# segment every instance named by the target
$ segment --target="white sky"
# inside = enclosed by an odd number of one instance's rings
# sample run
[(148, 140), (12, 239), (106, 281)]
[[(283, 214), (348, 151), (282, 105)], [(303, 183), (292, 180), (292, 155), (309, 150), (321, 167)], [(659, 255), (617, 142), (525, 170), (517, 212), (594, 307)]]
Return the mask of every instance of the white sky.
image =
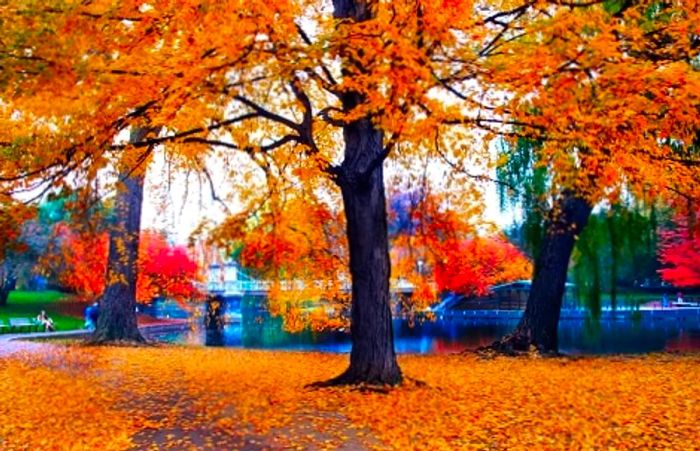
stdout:
[[(183, 174), (174, 175), (168, 187), (168, 173), (162, 158), (156, 158), (147, 174), (142, 217), (142, 228), (153, 228), (165, 231), (171, 240), (184, 245), (192, 232), (205, 218), (217, 224), (227, 216), (219, 202), (213, 201), (208, 183), (200, 184), (195, 176), (190, 176), (189, 183)], [(500, 210), (498, 192), (495, 182), (483, 182), (484, 190), (484, 219), (494, 223), (502, 229), (512, 224), (516, 213), (512, 211), (504, 212)], [(233, 182), (224, 180), (222, 173), (215, 168), (209, 167), (219, 197), (224, 198), (229, 194), (235, 192)], [(241, 206), (228, 202), (228, 207), (235, 212)]]

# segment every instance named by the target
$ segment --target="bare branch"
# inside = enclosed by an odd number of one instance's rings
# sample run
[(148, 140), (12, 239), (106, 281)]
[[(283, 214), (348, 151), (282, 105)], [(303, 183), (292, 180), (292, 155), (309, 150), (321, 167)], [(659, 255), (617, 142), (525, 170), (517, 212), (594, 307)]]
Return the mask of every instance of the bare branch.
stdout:
[(298, 132), (301, 132), (300, 125), (296, 123), (291, 120), (277, 114), (269, 110), (268, 110), (249, 99), (245, 97), (240, 95), (235, 95), (234, 99), (242, 103), (250, 108), (257, 113), (258, 116), (262, 117), (267, 119), (284, 125)]
[(216, 192), (215, 185), (210, 173), (206, 167), (202, 165), (201, 171), (204, 175), (208, 181), (212, 200), (220, 204), (224, 209), (228, 215), (232, 215), (232, 212), (226, 203), (220, 198)]

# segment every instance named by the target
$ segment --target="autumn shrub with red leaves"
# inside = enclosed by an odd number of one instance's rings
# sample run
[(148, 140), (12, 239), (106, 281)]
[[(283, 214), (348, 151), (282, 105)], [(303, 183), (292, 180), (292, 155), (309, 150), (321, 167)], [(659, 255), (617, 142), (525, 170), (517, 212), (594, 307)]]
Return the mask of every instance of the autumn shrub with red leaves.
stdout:
[(442, 245), (443, 258), (436, 262), (435, 275), (436, 282), (440, 291), (450, 291), (466, 295), (485, 295), (491, 286), (516, 280), (529, 278), (532, 274), (532, 265), (525, 255), (515, 246), (499, 235), (491, 237), (478, 237), (466, 240), (457, 241), (449, 240)]
[[(54, 274), (59, 284), (75, 292), (85, 299), (93, 299), (101, 295), (104, 290), (107, 260), (109, 249), (109, 239), (106, 232), (96, 233), (75, 230), (65, 223), (59, 223), (54, 230), (58, 245), (42, 261), (44, 269)], [(185, 247), (170, 245), (163, 234), (153, 231), (143, 231), (140, 238), (137, 287), (137, 301), (148, 302), (159, 296), (163, 296), (183, 300), (191, 298), (198, 295), (195, 283), (199, 277), (198, 265), (191, 257)]]

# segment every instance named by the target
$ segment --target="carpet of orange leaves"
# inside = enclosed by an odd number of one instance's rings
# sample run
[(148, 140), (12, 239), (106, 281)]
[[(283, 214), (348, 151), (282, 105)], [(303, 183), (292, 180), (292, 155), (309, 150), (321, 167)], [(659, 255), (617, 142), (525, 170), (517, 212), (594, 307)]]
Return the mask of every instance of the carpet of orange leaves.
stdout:
[(697, 446), (700, 423), (700, 355), (665, 355), (568, 359), (503, 359), (483, 360), (473, 356), (404, 356), (399, 360), (409, 381), (399, 388), (384, 391), (343, 388), (306, 388), (307, 384), (336, 375), (346, 366), (346, 355), (176, 347), (131, 348), (68, 346), (42, 344), (0, 358), (0, 449), (166, 449), (349, 448), (407, 449), (600, 448), (657, 448), (690, 449)]

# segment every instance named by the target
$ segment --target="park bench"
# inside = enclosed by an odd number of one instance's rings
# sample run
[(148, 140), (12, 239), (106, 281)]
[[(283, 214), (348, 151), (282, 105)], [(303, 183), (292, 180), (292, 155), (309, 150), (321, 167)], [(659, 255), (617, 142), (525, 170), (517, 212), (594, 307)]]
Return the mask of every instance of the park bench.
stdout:
[(32, 319), (26, 318), (9, 318), (9, 325), (10, 329), (14, 329), (20, 332), (24, 329), (26, 329), (26, 331), (30, 331), (35, 330), (39, 331), (42, 325), (36, 321)]

